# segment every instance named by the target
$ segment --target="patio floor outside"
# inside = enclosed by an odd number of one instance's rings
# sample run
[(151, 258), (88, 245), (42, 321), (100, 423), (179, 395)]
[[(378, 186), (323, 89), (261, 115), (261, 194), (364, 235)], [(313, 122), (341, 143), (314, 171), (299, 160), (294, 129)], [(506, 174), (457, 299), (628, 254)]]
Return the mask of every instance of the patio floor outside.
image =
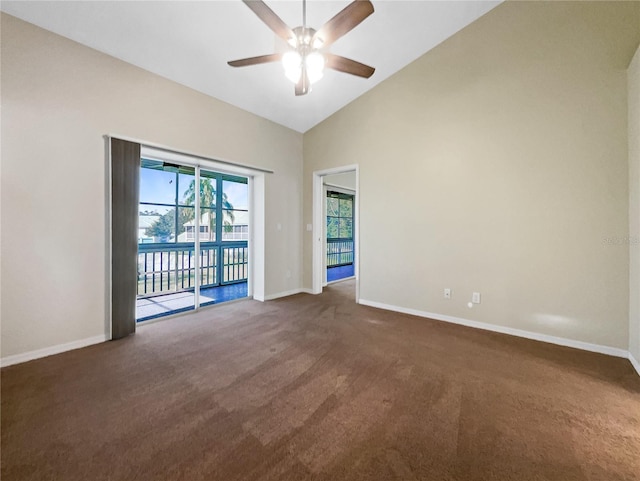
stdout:
[[(160, 317), (194, 309), (194, 292), (190, 291), (179, 292), (138, 299), (136, 306), (136, 318), (137, 322), (146, 321)], [(201, 289), (200, 294), (200, 306), (205, 306), (233, 300), (243, 298), (248, 296), (248, 288), (247, 281), (233, 284)]]

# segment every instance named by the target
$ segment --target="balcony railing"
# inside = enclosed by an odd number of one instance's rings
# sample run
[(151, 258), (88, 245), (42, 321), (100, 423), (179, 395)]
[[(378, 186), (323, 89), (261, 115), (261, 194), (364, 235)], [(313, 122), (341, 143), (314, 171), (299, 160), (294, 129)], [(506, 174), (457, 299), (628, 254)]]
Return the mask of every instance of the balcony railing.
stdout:
[[(195, 263), (195, 248), (193, 244), (187, 243), (158, 243), (154, 244), (138, 244), (138, 284), (137, 291), (138, 297), (148, 297), (175, 292), (190, 290), (194, 289), (196, 272)], [(248, 250), (246, 241), (238, 241), (221, 244), (203, 242), (200, 244), (199, 275), (200, 288), (204, 288), (247, 281), (248, 277)]]
[(352, 264), (354, 260), (354, 246), (353, 239), (327, 239), (327, 267), (333, 267)]

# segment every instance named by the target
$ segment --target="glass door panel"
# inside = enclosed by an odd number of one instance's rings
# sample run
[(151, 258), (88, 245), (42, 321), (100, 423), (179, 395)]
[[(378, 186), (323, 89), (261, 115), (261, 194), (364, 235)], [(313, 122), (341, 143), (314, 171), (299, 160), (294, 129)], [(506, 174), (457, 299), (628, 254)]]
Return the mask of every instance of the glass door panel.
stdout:
[(138, 322), (179, 312), (195, 309), (195, 244), (193, 235), (189, 235), (193, 228), (195, 216), (194, 201), (195, 197), (189, 195), (195, 184), (195, 168), (146, 159), (142, 159), (140, 177), (140, 196), (138, 228), (138, 285), (136, 309), (136, 318)]

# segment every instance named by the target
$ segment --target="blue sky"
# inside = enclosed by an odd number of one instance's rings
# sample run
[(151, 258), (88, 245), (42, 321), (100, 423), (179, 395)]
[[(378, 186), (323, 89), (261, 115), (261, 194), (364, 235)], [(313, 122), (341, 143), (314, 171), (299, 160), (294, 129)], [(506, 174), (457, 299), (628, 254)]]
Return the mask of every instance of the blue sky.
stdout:
[[(140, 202), (172, 204), (175, 202), (176, 192), (176, 174), (173, 172), (168, 172), (152, 169), (142, 168), (140, 179)], [(248, 209), (248, 185), (224, 180), (223, 183), (223, 190), (227, 195), (229, 202), (237, 209)], [(181, 202), (184, 197), (184, 195), (190, 184), (194, 180), (194, 175), (179, 174), (178, 179), (178, 197)], [(146, 210), (156, 210), (152, 206), (148, 206)]]

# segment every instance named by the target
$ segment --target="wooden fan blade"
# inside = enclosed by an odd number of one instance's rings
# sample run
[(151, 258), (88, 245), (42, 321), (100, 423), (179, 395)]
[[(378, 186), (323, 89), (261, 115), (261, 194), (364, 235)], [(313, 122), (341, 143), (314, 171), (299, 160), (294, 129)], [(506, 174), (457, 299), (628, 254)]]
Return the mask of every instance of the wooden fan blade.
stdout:
[(295, 87), (295, 95), (298, 96), (305, 95), (309, 92), (310, 88), (310, 84), (308, 76), (305, 68), (303, 66), (300, 78), (298, 82)]
[(314, 39), (319, 38), (323, 40), (323, 48), (331, 44), (354, 28), (370, 15), (374, 12), (374, 8), (370, 0), (355, 0), (331, 19), (316, 32)]
[(291, 28), (285, 24), (283, 20), (277, 15), (261, 0), (242, 0), (267, 26), (275, 33), (286, 41), (288, 41), (295, 36)]
[(325, 68), (328, 68), (353, 75), (365, 78), (370, 78), (375, 71), (375, 68), (369, 66), (361, 63), (341, 56), (325, 53), (324, 56), (326, 60)]
[(241, 59), (227, 62), (229, 66), (236, 67), (241, 67), (254, 65), (273, 62), (280, 61), (282, 57), (282, 54), (268, 54), (270, 55), (265, 55), (248, 58)]

